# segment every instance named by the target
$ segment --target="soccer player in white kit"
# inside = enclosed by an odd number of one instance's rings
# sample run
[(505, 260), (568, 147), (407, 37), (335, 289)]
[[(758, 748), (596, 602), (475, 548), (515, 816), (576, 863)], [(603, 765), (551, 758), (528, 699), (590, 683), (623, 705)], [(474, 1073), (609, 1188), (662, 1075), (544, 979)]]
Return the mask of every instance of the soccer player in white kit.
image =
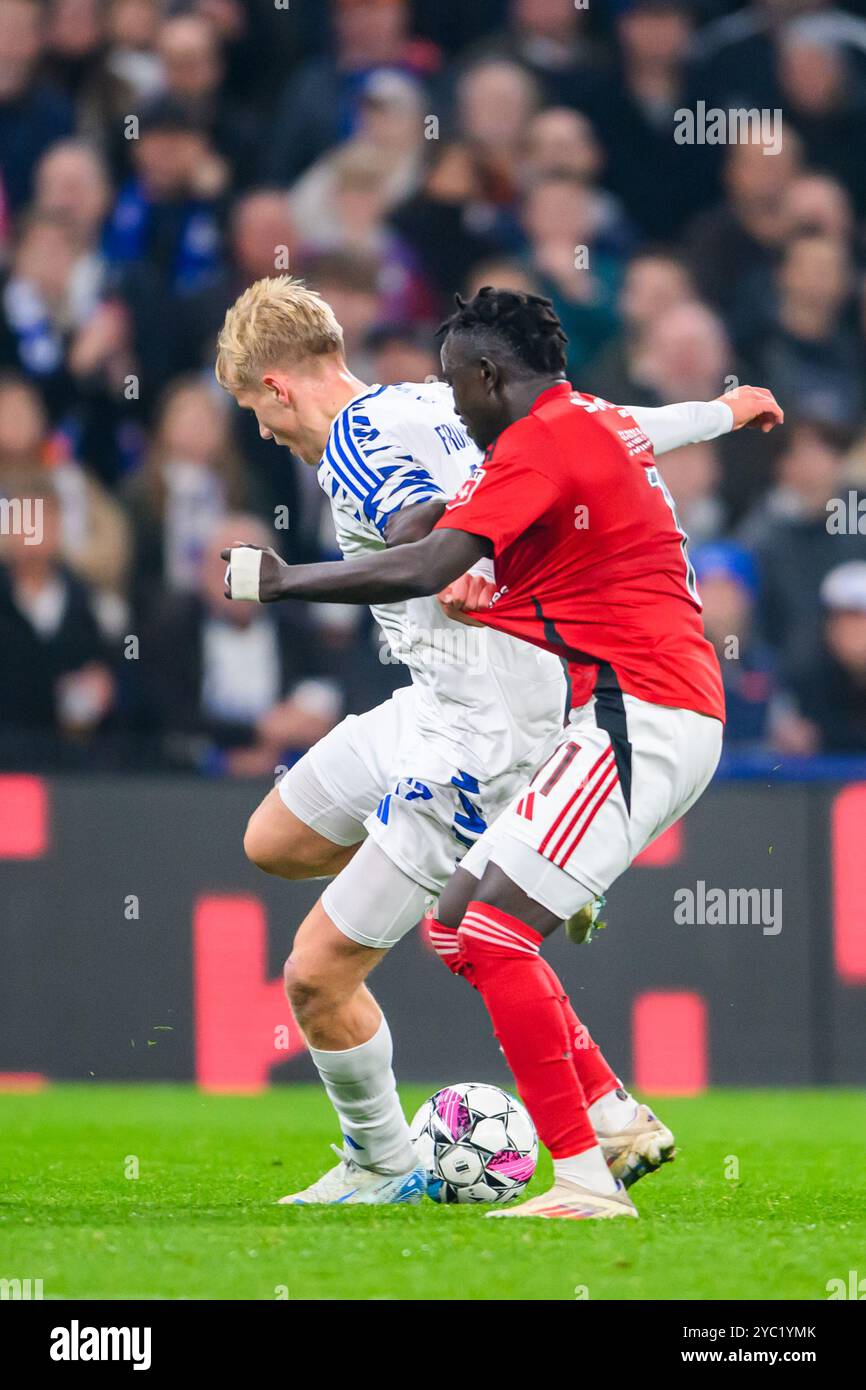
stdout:
[[(503, 634), (452, 622), (432, 597), (371, 608), (396, 657), (410, 668), (413, 684), (365, 715), (348, 717), (292, 768), (252, 815), (244, 841), (247, 854), (259, 867), (288, 879), (333, 879), (298, 931), (284, 975), (289, 1002), (340, 1122), (344, 1143), (335, 1167), (307, 1188), (281, 1200), (296, 1203), (388, 1203), (420, 1200), (426, 1187), (397, 1095), (389, 1027), (364, 980), (385, 953), (416, 925), (462, 858), (561, 739), (567, 691), (559, 658)], [(242, 407), (254, 410), (262, 433), (318, 469), (318, 480), (329, 500), (341, 552), (347, 557), (385, 547), (388, 521), (405, 508), (455, 495), (482, 461), (454, 410), (450, 388), (441, 382), (368, 387), (352, 375), (345, 362), (341, 328), (322, 298), (286, 275), (256, 282), (229, 309), (219, 341), (217, 378)], [(612, 1171), (634, 1179), (673, 1155), (673, 1136), (626, 1092), (584, 1029), (581, 1049), (592, 1120), (611, 1155)], [(732, 409), (721, 401), (631, 411), (658, 453), (723, 434), (733, 427)], [(256, 601), (259, 550), (232, 551), (230, 596)], [(632, 1132), (640, 1136), (641, 1163), (635, 1163)]]

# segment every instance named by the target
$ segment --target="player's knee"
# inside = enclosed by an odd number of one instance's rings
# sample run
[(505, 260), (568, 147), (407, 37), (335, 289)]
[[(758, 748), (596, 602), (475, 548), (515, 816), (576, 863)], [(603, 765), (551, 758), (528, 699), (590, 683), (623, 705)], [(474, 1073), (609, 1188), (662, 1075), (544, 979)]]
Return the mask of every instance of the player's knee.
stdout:
[(302, 957), (298, 957), (293, 953), (285, 962), (283, 975), (285, 992), (291, 1008), (296, 1017), (308, 1015), (314, 1009), (321, 1006), (325, 992), (324, 983), (319, 973), (307, 966)]
[(333, 1013), (341, 1002), (339, 985), (320, 965), (305, 957), (303, 952), (294, 951), (285, 962), (283, 975), (285, 992), (294, 1016), (300, 1023), (322, 1013)]
[(278, 848), (273, 838), (262, 824), (258, 812), (254, 812), (247, 825), (244, 836), (243, 845), (245, 855), (255, 866), (269, 873), (285, 872), (284, 864), (285, 856), (284, 847)]
[(254, 813), (248, 822), (243, 839), (243, 847), (245, 855), (252, 864), (267, 871), (268, 867), (268, 858), (264, 839), (259, 830)]

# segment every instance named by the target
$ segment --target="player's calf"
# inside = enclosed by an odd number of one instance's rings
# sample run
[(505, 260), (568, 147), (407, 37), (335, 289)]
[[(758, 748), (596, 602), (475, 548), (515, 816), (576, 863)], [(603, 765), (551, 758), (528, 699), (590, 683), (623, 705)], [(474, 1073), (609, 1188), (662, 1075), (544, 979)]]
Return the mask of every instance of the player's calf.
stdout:
[(407, 1177), (409, 1194), (414, 1193), (417, 1162), (397, 1092), (392, 1063), (393, 1049), (388, 1023), (363, 981), (386, 952), (367, 947), (341, 934), (320, 901), (301, 925), (284, 972), (286, 994), (319, 1075), (337, 1114), (345, 1146), (337, 1168), (291, 1200), (387, 1202), (407, 1199), (402, 1184), (372, 1184), (359, 1180), (357, 1169), (369, 1170), (384, 1178)]
[(310, 1046), (335, 1051), (356, 1046), (372, 1035), (381, 1017), (381, 1012), (364, 984), (366, 978), (385, 953), (362, 945), (346, 937), (339, 931), (320, 900), (298, 929), (292, 951), (284, 966), (284, 984), (290, 1007)]

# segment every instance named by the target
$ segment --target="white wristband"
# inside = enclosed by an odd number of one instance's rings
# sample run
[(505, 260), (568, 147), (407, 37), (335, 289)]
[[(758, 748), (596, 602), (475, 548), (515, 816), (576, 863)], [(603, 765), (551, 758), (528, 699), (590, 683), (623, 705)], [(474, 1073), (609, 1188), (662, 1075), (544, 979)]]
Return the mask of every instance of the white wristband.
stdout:
[(260, 574), (263, 551), (250, 547), (236, 547), (231, 549), (229, 565), (230, 590), (232, 599), (260, 602)]

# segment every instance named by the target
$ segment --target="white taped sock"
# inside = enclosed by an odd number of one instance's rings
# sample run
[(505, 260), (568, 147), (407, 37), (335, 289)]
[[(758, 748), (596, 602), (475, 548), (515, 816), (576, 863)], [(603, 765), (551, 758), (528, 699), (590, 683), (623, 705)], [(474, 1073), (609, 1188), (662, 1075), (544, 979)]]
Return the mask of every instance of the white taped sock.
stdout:
[(591, 1105), (588, 1110), (590, 1120), (597, 1134), (605, 1136), (619, 1133), (629, 1125), (636, 1118), (638, 1111), (638, 1102), (624, 1088), (620, 1087), (609, 1092)]
[(555, 1159), (553, 1165), (556, 1179), (565, 1178), (578, 1183), (601, 1195), (617, 1192), (616, 1182), (610, 1172), (600, 1146), (596, 1145), (580, 1154), (562, 1159)]
[(404, 1173), (415, 1167), (417, 1162), (411, 1143), (409, 1130), (397, 1093), (395, 1076), (392, 1068), (393, 1044), (387, 1021), (383, 1017), (377, 1032), (364, 1044), (342, 1051), (324, 1051), (310, 1047), (309, 1052), (339, 1118), (348, 1153), (363, 1167), (389, 1173)]

